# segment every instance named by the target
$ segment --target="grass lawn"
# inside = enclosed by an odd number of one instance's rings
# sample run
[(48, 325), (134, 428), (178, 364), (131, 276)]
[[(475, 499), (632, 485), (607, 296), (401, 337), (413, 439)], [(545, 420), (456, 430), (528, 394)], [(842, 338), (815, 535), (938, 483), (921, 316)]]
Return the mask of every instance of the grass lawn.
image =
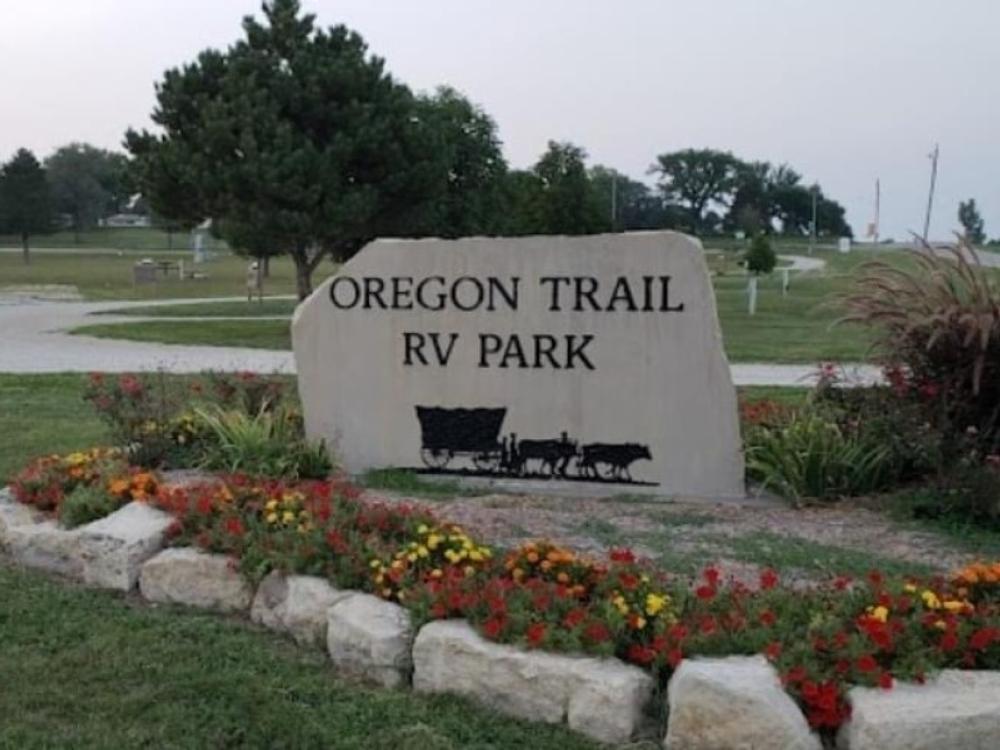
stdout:
[[(754, 317), (747, 314), (746, 276), (732, 272), (713, 278), (725, 346), (730, 360), (736, 362), (816, 363), (822, 361), (859, 361), (864, 359), (870, 343), (868, 332), (858, 327), (832, 324), (842, 315), (831, 302), (831, 295), (848, 288), (851, 270), (871, 255), (858, 252), (847, 256), (828, 252), (816, 254), (828, 263), (827, 272), (793, 275), (789, 295), (782, 295), (779, 274), (759, 280), (758, 310)], [(278, 321), (259, 321), (250, 325), (195, 325), (173, 324), (167, 327), (153, 321), (78, 330), (93, 335), (170, 343), (192, 343), (286, 349), (290, 347), (287, 325)], [(267, 300), (263, 305), (241, 302), (199, 303), (137, 308), (125, 311), (120, 314), (150, 317), (226, 316), (246, 317), (291, 315), (297, 302), (290, 300)], [(290, 268), (283, 270), (277, 263), (275, 278), (268, 292), (274, 294), (291, 290)], [(880, 257), (902, 259), (901, 253), (882, 253)], [(232, 281), (234, 290), (241, 281), (241, 276)], [(237, 336), (240, 326), (246, 329)]]
[(582, 749), (597, 746), (561, 728), (509, 720), (454, 697), (429, 697), (366, 686), (338, 678), (319, 651), (312, 655), (286, 641), (236, 621), (171, 607), (143, 607), (119, 595), (75, 587), (0, 564), (0, 590), (4, 591), (0, 619), (0, 748), (345, 748), (397, 750), (433, 750), (516, 747)]
[[(50, 248), (67, 249), (110, 249), (130, 251), (168, 250), (173, 251), (191, 251), (190, 232), (179, 232), (169, 233), (158, 228), (130, 227), (107, 227), (88, 229), (77, 234), (71, 231), (61, 231), (45, 235), (32, 236), (29, 241), (29, 248), (46, 249)], [(20, 250), (22, 241), (17, 236), (0, 234), (0, 248), (12, 248)], [(207, 251), (227, 251), (228, 247), (225, 242), (206, 236), (204, 246)]]
[(71, 333), (99, 337), (174, 344), (244, 347), (280, 350), (291, 350), (290, 322), (286, 320), (249, 320), (154, 321), (148, 321), (131, 323), (89, 325), (74, 329)]
[(265, 317), (284, 316), (291, 317), (298, 303), (296, 299), (266, 299), (260, 302), (234, 301), (208, 302), (198, 302), (142, 306), (103, 310), (93, 315), (109, 315), (144, 317)]
[[(246, 259), (224, 253), (211, 261), (196, 267), (197, 272), (206, 274), (207, 278), (179, 280), (175, 271), (167, 280), (162, 277), (154, 284), (133, 285), (133, 267), (138, 254), (123, 251), (118, 255), (81, 252), (36, 254), (29, 265), (25, 265), (18, 254), (0, 253), (0, 288), (47, 284), (75, 285), (84, 298), (94, 300), (128, 300), (242, 296), (246, 294)], [(295, 294), (294, 266), (289, 258), (278, 258), (271, 263), (271, 276), (264, 281), (265, 294)], [(177, 262), (179, 255), (167, 253), (145, 252), (137, 257)], [(316, 284), (333, 270), (333, 265), (325, 265), (313, 276)], [(188, 254), (185, 258), (185, 269), (195, 269)]]

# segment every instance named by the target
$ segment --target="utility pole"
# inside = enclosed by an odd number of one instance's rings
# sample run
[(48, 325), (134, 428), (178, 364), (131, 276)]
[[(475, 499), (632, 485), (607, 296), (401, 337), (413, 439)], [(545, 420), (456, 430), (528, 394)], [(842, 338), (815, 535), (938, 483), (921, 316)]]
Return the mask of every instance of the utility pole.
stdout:
[(811, 189), (812, 203), (812, 214), (810, 231), (809, 254), (813, 254), (815, 248), (817, 232), (817, 186), (813, 185)]
[(939, 147), (936, 143), (933, 152), (927, 156), (932, 160), (932, 167), (927, 207), (923, 233), (923, 242), (927, 244), (929, 229), (936, 178), (939, 153)]

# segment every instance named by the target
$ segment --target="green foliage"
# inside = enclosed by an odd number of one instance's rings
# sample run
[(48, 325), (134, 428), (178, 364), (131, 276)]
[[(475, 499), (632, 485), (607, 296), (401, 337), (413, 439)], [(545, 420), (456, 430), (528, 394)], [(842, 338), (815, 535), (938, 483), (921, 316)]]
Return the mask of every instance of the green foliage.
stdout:
[(706, 213), (711, 204), (720, 202), (733, 190), (740, 161), (730, 153), (706, 149), (687, 149), (659, 155), (650, 171), (658, 175), (660, 192), (668, 202), (678, 202), (689, 211), (688, 228), (700, 232), (710, 228)]
[(130, 191), (127, 160), (124, 155), (96, 148), (86, 143), (72, 143), (58, 149), (46, 159), (45, 165), (54, 203), (56, 210), (71, 217), (74, 230), (78, 231), (95, 226), (99, 219), (123, 209), (128, 200)]
[(745, 261), (748, 272), (755, 275), (770, 274), (775, 268), (777, 261), (777, 257), (770, 243), (765, 235), (757, 234), (753, 239), (745, 257)]
[(985, 240), (984, 222), (980, 214), (976, 205), (975, 199), (971, 198), (967, 201), (960, 201), (958, 209), (958, 219), (963, 228), (965, 238), (970, 244), (977, 245), (983, 244)]
[(247, 16), (243, 24), (245, 37), (224, 52), (202, 51), (196, 62), (168, 71), (158, 89), (158, 106), (152, 117), (164, 134), (128, 132), (126, 141), (136, 161), (138, 180), (156, 213), (191, 223), (210, 216), (218, 220), (222, 236), (252, 253), (274, 250), (290, 254), (296, 264), (299, 298), (311, 292), (311, 275), (325, 256), (345, 260), (373, 236), (419, 234), (434, 227), (434, 214), (446, 186), (450, 152), (439, 149), (440, 141), (409, 90), (386, 73), (384, 61), (369, 54), (361, 36), (341, 25), (325, 30), (315, 27), (314, 16), (301, 14), (298, 0), (276, 0), (264, 4), (265, 24)]
[(50, 191), (45, 171), (31, 152), (20, 148), (11, 159), (0, 167), (0, 226), (3, 230), (17, 235), (21, 240), (24, 262), (29, 263), (29, 236), (51, 231), (53, 217)]
[(438, 500), (459, 497), (468, 497), (485, 494), (485, 491), (464, 487), (454, 480), (428, 480), (410, 470), (391, 468), (385, 469), (372, 469), (365, 472), (360, 479), (361, 484), (367, 488), (392, 492), (412, 497)]
[(836, 423), (819, 413), (806, 409), (794, 412), (786, 425), (753, 427), (746, 437), (746, 462), (748, 476), (788, 498), (797, 501), (805, 498), (827, 500), (873, 492), (886, 487), (891, 477), (891, 454), (888, 448), (860, 435), (846, 433)]
[(325, 443), (311, 444), (302, 437), (301, 423), (297, 414), (280, 409), (271, 410), (263, 408), (254, 414), (239, 410), (226, 410), (217, 406), (207, 406), (194, 411), (212, 436), (205, 442), (200, 462), (205, 468), (263, 476), (317, 479), (329, 477), (334, 467), (328, 456)]
[(103, 518), (113, 512), (121, 505), (121, 501), (113, 496), (101, 485), (79, 485), (66, 496), (59, 508), (59, 514), (60, 520), (65, 527), (72, 528)]
[(1000, 290), (994, 277), (980, 265), (974, 249), (964, 242), (947, 253), (936, 253), (929, 248), (912, 254), (912, 268), (898, 268), (880, 261), (867, 264), (854, 289), (839, 299), (847, 313), (843, 321), (865, 326), (875, 332), (875, 353), (888, 368), (887, 375), (896, 394), (922, 406), (927, 422), (958, 446), (970, 435), (986, 454), (1000, 451)]

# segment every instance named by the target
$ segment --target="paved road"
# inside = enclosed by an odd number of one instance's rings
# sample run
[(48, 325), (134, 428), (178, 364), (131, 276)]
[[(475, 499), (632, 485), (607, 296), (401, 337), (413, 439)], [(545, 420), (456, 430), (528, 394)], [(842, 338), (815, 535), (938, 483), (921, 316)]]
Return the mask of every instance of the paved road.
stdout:
[[(294, 362), (291, 353), (247, 348), (170, 345), (68, 335), (68, 330), (87, 324), (135, 321), (143, 318), (106, 315), (90, 316), (94, 311), (160, 304), (217, 301), (240, 298), (218, 298), (201, 300), (173, 300), (158, 302), (32, 302), (0, 303), (0, 373), (87, 372), (97, 370), (112, 372), (163, 370), (178, 373), (196, 372), (208, 369), (225, 371), (248, 370), (259, 372), (294, 373)], [(812, 383), (816, 368), (810, 365), (734, 364), (731, 368), (736, 385), (804, 386)], [(872, 367), (859, 366), (851, 368), (862, 381), (870, 382), (877, 378), (877, 371)], [(183, 318), (188, 322), (198, 318)]]

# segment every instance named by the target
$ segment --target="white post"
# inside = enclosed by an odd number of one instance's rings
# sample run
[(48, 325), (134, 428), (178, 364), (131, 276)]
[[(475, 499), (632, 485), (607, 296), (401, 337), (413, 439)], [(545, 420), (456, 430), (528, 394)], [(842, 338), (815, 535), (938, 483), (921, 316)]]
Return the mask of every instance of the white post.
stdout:
[(790, 269), (786, 267), (781, 269), (782, 277), (782, 295), (787, 296), (789, 285), (789, 277)]
[(757, 294), (757, 281), (758, 279), (756, 275), (752, 275), (749, 277), (748, 288), (748, 309), (749, 315), (753, 316), (756, 310)]

